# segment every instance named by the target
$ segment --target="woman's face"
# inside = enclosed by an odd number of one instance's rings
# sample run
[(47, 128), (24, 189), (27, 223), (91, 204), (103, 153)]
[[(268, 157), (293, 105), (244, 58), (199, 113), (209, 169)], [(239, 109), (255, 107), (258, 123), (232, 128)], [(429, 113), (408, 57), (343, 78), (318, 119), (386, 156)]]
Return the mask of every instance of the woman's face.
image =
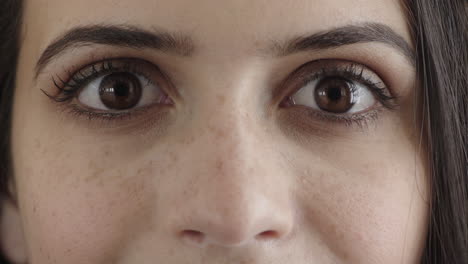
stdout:
[(428, 187), (420, 142), (411, 40), (403, 7), (397, 0), (320, 0), (272, 1), (106, 0), (100, 1), (26, 0), (21, 46), (13, 110), (12, 143), (15, 192), (19, 202), (15, 210), (24, 234), (24, 255), (10, 253), (33, 264), (58, 263), (76, 264), (91, 263), (147, 264), (154, 263), (360, 263), (417, 263), (424, 245), (426, 228)]

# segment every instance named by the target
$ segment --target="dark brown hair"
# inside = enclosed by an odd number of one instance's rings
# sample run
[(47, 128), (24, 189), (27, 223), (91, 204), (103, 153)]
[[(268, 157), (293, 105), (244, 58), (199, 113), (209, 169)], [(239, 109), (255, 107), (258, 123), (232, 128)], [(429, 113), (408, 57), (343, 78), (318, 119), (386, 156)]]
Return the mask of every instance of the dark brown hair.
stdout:
[(10, 196), (7, 183), (10, 173), (11, 164), (10, 149), (10, 129), (12, 105), (16, 72), (16, 66), (19, 49), (19, 39), (21, 19), (21, 7), (22, 1), (18, 0), (2, 0), (0, 3), (0, 194)]
[(417, 51), (417, 65), (418, 75), (421, 85), (425, 131), (427, 135), (431, 167), (430, 181), (432, 197), (431, 202), (430, 225), (424, 256), (423, 263), (468, 263), (468, 70), (468, 15), (467, 10), (468, 0), (420, 0), (418, 1), (408, 1), (409, 16)]
[[(468, 264), (468, 70), (468, 20), (467, 10), (468, 0), (409, 0), (404, 2), (407, 8), (409, 25), (412, 31), (417, 54), (417, 71), (423, 110), (421, 117), (430, 161), (431, 205), (429, 230), (422, 263), (427, 264)], [(8, 191), (7, 182), (12, 180), (10, 145), (10, 133), (13, 95), (15, 87), (15, 75), (20, 43), (21, 0), (0, 0), (0, 192), (4, 197), (13, 198)]]
[[(13, 196), (8, 187), (8, 181), (12, 178), (11, 164), (10, 145), (11, 131), (12, 105), (15, 83), (16, 71), (16, 67), (19, 50), (19, 40), (22, 9), (22, 0), (0, 0), (0, 202), (5, 199), (9, 199), (13, 200)], [(5, 264), (9, 263), (1, 253), (0, 256), (0, 264)]]

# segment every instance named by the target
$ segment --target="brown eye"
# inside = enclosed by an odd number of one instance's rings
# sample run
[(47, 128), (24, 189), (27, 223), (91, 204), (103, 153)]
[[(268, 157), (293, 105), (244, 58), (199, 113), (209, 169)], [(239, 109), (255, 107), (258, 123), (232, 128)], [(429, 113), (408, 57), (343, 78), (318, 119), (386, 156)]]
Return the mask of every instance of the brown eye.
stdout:
[(328, 77), (319, 81), (315, 90), (314, 93), (315, 100), (319, 108), (325, 111), (333, 113), (346, 113), (352, 108), (355, 103), (352, 88), (350, 82), (342, 78), (338, 77)]
[(135, 106), (140, 101), (142, 94), (142, 87), (139, 79), (134, 75), (130, 73), (124, 72), (116, 72), (118, 73), (113, 73), (104, 77), (100, 84), (99, 89), (99, 93), (100, 99), (105, 106), (110, 109), (117, 110), (122, 110), (129, 109)]
[[(128, 71), (116, 71), (93, 79), (86, 84), (80, 91), (77, 97), (78, 101), (82, 106), (90, 109), (91, 111), (96, 110), (107, 112), (113, 111), (113, 112), (129, 110), (153, 104), (170, 105), (173, 103), (169, 97), (159, 86), (160, 83), (164, 84), (164, 80), (158, 77), (158, 72), (152, 71), (150, 67), (142, 67), (141, 71), (145, 70), (145, 75), (135, 73)], [(90, 71), (94, 71), (93, 67)]]
[(377, 103), (376, 99), (368, 86), (358, 81), (352, 80), (339, 76), (329, 76), (312, 80), (306, 84), (294, 94), (288, 98), (288, 104), (293, 105), (300, 105), (309, 107), (321, 111), (337, 115), (357, 113), (368, 109)]

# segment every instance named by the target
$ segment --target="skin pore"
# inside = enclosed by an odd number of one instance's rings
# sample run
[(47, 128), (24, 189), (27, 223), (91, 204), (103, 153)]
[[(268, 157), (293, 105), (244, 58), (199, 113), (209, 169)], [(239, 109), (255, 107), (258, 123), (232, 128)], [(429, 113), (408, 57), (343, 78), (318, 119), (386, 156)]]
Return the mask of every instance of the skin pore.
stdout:
[[(426, 164), (423, 158), (415, 101), (415, 72), (411, 54), (411, 39), (401, 2), (389, 0), (327, 1), (323, 0), (269, 1), (108, 0), (100, 1), (26, 0), (13, 111), (12, 144), (14, 179), (13, 187), (17, 203), (2, 222), (11, 230), (23, 230), (2, 236), (3, 245), (15, 240), (16, 249), (5, 249), (13, 262), (38, 264), (53, 263), (142, 263), (364, 263), (419, 263), (426, 235), (428, 189)], [(364, 106), (354, 113), (334, 114), (317, 108), (317, 97), (311, 90), (301, 90), (313, 76), (334, 77), (337, 83), (349, 78), (361, 87), (355, 106)], [(144, 85), (142, 100), (129, 111), (103, 110), (98, 93), (88, 92), (106, 76), (118, 72), (132, 73), (133, 82)], [(312, 35), (313, 48), (301, 49), (295, 40)], [(353, 34), (343, 37), (352, 26), (364, 41), (349, 41)], [(330, 44), (324, 36), (347, 39), (346, 45)], [(120, 33), (130, 34), (131, 38), (120, 38)], [(69, 92), (79, 86), (77, 93)]]

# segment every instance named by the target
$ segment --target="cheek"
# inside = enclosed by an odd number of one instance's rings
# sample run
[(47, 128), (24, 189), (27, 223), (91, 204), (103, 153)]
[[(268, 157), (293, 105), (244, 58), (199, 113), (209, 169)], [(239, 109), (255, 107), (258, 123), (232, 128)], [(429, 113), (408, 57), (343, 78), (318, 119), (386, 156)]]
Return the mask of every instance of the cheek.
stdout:
[(165, 157), (163, 151), (158, 152), (161, 156), (151, 155), (150, 159), (134, 153), (152, 144), (139, 143), (110, 136), (106, 137), (88, 136), (80, 127), (57, 121), (56, 116), (44, 111), (45, 107), (39, 107), (39, 111), (30, 111), (29, 105), (38, 106), (24, 89), (20, 89), (15, 102), (12, 145), (16, 186), (30, 263), (116, 263), (122, 248), (138, 233), (152, 225), (152, 216), (157, 197), (158, 176), (167, 173), (173, 166), (174, 156)]
[[(73, 153), (61, 161), (57, 161), (57, 156), (46, 152), (43, 147), (39, 147), (23, 160), (28, 166), (17, 166), (16, 175), (18, 182), (18, 193), (29, 246), (29, 253), (32, 263), (82, 263), (115, 263), (116, 253), (125, 246), (121, 243), (132, 239), (128, 236), (139, 232), (138, 226), (149, 226), (142, 221), (151, 219), (147, 214), (151, 214), (153, 202), (157, 199), (154, 187), (148, 182), (149, 176), (154, 176), (151, 167), (146, 167), (150, 162), (143, 161), (138, 164), (131, 163), (116, 170), (112, 163), (125, 164), (121, 161), (105, 161), (101, 158), (104, 153), (98, 151), (87, 155)], [(101, 165), (96, 164), (93, 160), (101, 160)], [(37, 155), (41, 155), (41, 159), (33, 158)], [(143, 168), (138, 170), (132, 168)]]
[(297, 192), (299, 196), (298, 200), (303, 201), (301, 210), (302, 214), (303, 225), (310, 228), (309, 234), (318, 237), (346, 263), (417, 263), (423, 246), (426, 229), (427, 200), (426, 187), (423, 168), (414, 166), (414, 155), (407, 159), (402, 156), (387, 160), (383, 164), (370, 155), (367, 157), (364, 153), (360, 156), (365, 163), (358, 161), (345, 165), (346, 169), (338, 169), (328, 165), (322, 169), (314, 170), (314, 175), (301, 175), (301, 187)]

